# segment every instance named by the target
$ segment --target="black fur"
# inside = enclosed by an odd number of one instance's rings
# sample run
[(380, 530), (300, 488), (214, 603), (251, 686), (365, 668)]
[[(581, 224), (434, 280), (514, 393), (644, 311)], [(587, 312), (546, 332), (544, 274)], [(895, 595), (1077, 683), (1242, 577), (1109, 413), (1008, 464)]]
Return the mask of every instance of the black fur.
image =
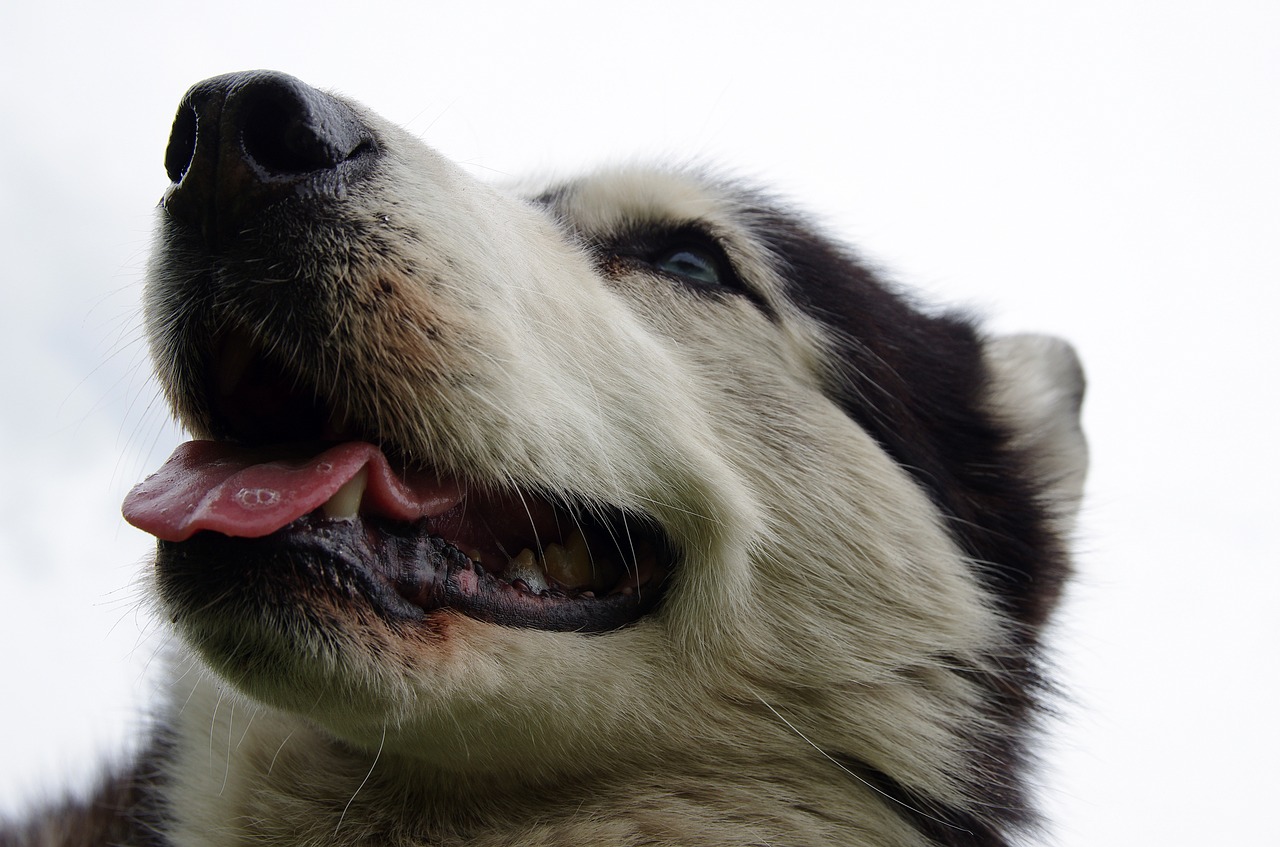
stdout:
[(170, 743), (163, 734), (157, 734), (143, 753), (130, 763), (130, 768), (103, 778), (87, 798), (68, 798), (28, 816), (25, 824), (13, 826), (0, 820), (0, 847), (85, 847), (89, 845), (144, 847), (164, 847), (167, 843), (161, 832), (166, 813), (163, 804), (163, 766)]
[(844, 379), (833, 389), (838, 402), (899, 464), (908, 469), (950, 521), (952, 532), (982, 570), (982, 579), (1005, 604), (1005, 610), (1031, 633), (1043, 624), (1056, 602), (1067, 571), (1067, 554), (1048, 526), (1027, 461), (1008, 447), (1009, 435), (985, 410), (989, 379), (982, 360), (982, 341), (970, 320), (954, 315), (932, 316), (886, 285), (846, 252), (797, 221), (769, 210), (754, 214), (755, 230), (783, 265), (791, 296), (813, 317), (830, 328), (840, 343)]

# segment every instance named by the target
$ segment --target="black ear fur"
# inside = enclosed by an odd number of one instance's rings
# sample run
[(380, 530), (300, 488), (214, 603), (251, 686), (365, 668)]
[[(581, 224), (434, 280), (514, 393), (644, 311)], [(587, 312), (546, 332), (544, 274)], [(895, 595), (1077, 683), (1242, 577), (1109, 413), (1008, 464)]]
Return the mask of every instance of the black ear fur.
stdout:
[(760, 237), (770, 246), (791, 289), (790, 295), (807, 313), (830, 330), (843, 364), (831, 390), (833, 398), (919, 483), (948, 520), (949, 530), (1010, 617), (1024, 626), (1024, 634), (1031, 642), (1055, 605), (1069, 568), (1064, 541), (1057, 537), (1042, 501), (1033, 463), (1018, 447), (1009, 426), (996, 418), (991, 409), (992, 377), (983, 354), (983, 342), (971, 320), (961, 315), (929, 315), (879, 279), (847, 252), (790, 218), (771, 212), (760, 212), (756, 226)]

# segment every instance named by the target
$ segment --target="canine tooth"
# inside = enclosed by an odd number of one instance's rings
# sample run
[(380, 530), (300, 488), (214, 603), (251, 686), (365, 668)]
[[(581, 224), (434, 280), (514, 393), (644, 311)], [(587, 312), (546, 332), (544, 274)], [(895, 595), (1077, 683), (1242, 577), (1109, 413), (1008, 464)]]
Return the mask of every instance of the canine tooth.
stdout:
[(364, 467), (350, 480), (341, 486), (328, 501), (323, 504), (322, 509), (324, 515), (329, 518), (348, 520), (356, 518), (359, 512), (359, 508), (367, 485), (368, 477), (367, 467)]
[(533, 593), (538, 593), (548, 588), (545, 576), (537, 561), (534, 553), (528, 548), (524, 548), (516, 557), (512, 558), (502, 578), (509, 582), (522, 580)]
[(592, 580), (592, 563), (581, 531), (575, 531), (567, 542), (567, 546), (551, 543), (543, 551), (543, 565), (548, 576), (567, 588), (576, 588), (588, 585)]

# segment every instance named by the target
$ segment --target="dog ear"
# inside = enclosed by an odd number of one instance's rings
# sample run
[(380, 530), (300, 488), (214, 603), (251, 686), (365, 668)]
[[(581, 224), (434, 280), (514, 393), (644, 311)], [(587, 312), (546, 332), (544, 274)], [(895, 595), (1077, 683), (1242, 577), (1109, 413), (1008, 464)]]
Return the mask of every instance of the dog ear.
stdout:
[(1036, 478), (1037, 487), (1061, 537), (1065, 537), (1072, 531), (1081, 500), (1088, 461), (1088, 447), (1079, 420), (1085, 389), (1084, 373), (1074, 349), (1066, 341), (1046, 335), (1021, 334), (987, 339), (984, 352), (991, 379), (989, 401), (998, 419), (1013, 430), (1012, 446), (1026, 457)]

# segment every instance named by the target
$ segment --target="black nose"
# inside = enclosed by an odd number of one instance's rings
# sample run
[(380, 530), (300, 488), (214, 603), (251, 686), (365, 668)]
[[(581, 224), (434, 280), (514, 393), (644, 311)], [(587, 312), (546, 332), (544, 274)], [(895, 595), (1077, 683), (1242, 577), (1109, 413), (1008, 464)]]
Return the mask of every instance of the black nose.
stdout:
[(253, 215), (289, 197), (338, 197), (368, 169), (378, 153), (374, 136), (350, 108), (338, 100), (287, 75), (268, 71), (252, 71), (215, 77), (196, 84), (184, 96), (176, 115), (165, 157), (166, 170), (172, 182), (163, 199), (163, 208), (179, 223), (198, 228), (211, 247), (238, 233)]

